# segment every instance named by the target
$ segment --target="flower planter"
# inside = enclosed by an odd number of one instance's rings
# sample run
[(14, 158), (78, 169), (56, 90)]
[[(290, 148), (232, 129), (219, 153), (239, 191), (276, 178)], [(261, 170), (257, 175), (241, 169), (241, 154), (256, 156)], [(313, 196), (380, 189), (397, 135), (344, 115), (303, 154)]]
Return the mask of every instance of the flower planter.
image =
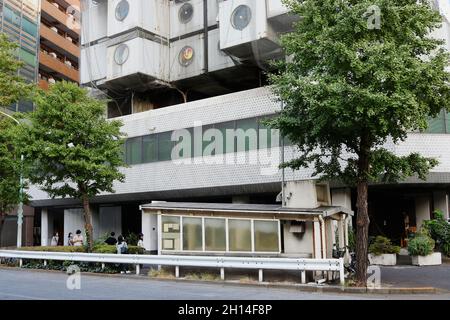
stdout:
[(396, 265), (397, 259), (395, 252), (394, 254), (384, 254), (378, 255), (370, 254), (368, 255), (369, 261), (371, 265), (380, 265), (389, 266)]
[(422, 266), (437, 265), (441, 265), (442, 263), (442, 257), (440, 252), (438, 252), (425, 256), (412, 256), (412, 263), (413, 265)]

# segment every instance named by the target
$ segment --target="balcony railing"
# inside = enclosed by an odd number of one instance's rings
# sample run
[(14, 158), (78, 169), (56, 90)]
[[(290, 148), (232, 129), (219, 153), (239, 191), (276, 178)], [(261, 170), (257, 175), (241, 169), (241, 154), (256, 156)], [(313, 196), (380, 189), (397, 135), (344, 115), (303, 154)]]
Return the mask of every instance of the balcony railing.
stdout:
[(51, 56), (45, 52), (41, 51), (39, 57), (40, 64), (49, 69), (48, 72), (54, 72), (59, 74), (63, 78), (67, 78), (75, 82), (79, 82), (79, 71), (74, 68), (67, 65), (63, 62), (58, 59)]

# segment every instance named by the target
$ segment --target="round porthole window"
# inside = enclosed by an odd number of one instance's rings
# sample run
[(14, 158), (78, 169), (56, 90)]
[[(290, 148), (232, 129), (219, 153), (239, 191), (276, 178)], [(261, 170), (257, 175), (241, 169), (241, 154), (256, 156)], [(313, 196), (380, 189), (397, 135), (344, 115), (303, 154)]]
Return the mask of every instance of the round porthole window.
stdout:
[(182, 66), (186, 67), (190, 65), (193, 62), (194, 58), (194, 50), (193, 48), (189, 46), (186, 46), (182, 48), (179, 54), (179, 62)]
[(130, 9), (129, 4), (127, 0), (123, 0), (119, 2), (116, 7), (115, 14), (117, 20), (122, 21), (128, 16), (129, 10)]
[(246, 28), (249, 24), (251, 20), (252, 16), (251, 8), (245, 5), (239, 5), (233, 12), (231, 18), (232, 27), (238, 30), (242, 30)]
[(129, 48), (126, 44), (122, 44), (118, 46), (115, 51), (114, 57), (116, 64), (120, 65), (124, 64), (127, 60), (129, 56)]
[(185, 24), (192, 20), (194, 10), (193, 6), (189, 3), (184, 3), (179, 10), (178, 17), (179, 15), (179, 21), (184, 24)]

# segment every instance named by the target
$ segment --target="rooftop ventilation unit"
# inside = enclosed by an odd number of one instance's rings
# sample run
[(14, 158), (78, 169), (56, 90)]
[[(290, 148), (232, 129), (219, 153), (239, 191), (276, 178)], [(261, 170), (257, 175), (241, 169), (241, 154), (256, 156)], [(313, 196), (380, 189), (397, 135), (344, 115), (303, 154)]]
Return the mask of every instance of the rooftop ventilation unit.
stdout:
[(169, 35), (169, 23), (167, 18), (169, 11), (168, 0), (110, 0), (108, 3), (108, 29), (107, 33), (109, 37), (137, 28), (141, 28), (157, 37), (161, 36), (167, 38)]
[(158, 80), (168, 81), (168, 75), (166, 58), (169, 54), (168, 47), (146, 39), (140, 38), (136, 38), (131, 40), (114, 45), (107, 48), (107, 79), (108, 84), (113, 86), (117, 85), (123, 88), (134, 89), (146, 86), (151, 86), (151, 81)]
[(243, 59), (251, 59), (264, 60), (273, 58), (276, 53), (280, 51), (275, 32), (268, 23), (266, 5), (265, 1), (257, 0), (236, 0), (221, 2), (219, 6), (220, 44), (221, 49), (234, 56)]
[[(191, 33), (203, 30), (204, 26), (204, 0), (187, 0), (183, 1), (179, 0), (170, 2), (170, 38), (182, 37)], [(217, 0), (207, 0), (208, 26), (211, 26), (217, 24), (217, 19), (218, 9)]]

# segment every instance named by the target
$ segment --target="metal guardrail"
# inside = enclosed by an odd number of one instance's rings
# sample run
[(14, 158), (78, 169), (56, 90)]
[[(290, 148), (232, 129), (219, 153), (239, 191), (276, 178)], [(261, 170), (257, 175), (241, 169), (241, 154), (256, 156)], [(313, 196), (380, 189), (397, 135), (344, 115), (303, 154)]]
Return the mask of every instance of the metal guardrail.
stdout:
[(306, 283), (306, 271), (317, 271), (338, 272), (341, 285), (344, 285), (344, 258), (336, 259), (282, 258), (214, 256), (191, 256), (169, 255), (143, 255), (121, 254), (76, 253), (58, 252), (28, 251), (0, 250), (0, 258), (13, 258), (18, 259), (21, 267), (23, 259), (52, 260), (82, 262), (111, 263), (130, 264), (135, 265), (137, 274), (140, 272), (139, 265), (175, 266), (175, 276), (179, 277), (179, 267), (205, 267), (220, 268), (221, 278), (225, 279), (225, 268), (242, 269), (252, 269), (259, 270), (259, 281), (263, 281), (263, 270), (296, 270), (301, 272), (301, 277), (302, 283)]

